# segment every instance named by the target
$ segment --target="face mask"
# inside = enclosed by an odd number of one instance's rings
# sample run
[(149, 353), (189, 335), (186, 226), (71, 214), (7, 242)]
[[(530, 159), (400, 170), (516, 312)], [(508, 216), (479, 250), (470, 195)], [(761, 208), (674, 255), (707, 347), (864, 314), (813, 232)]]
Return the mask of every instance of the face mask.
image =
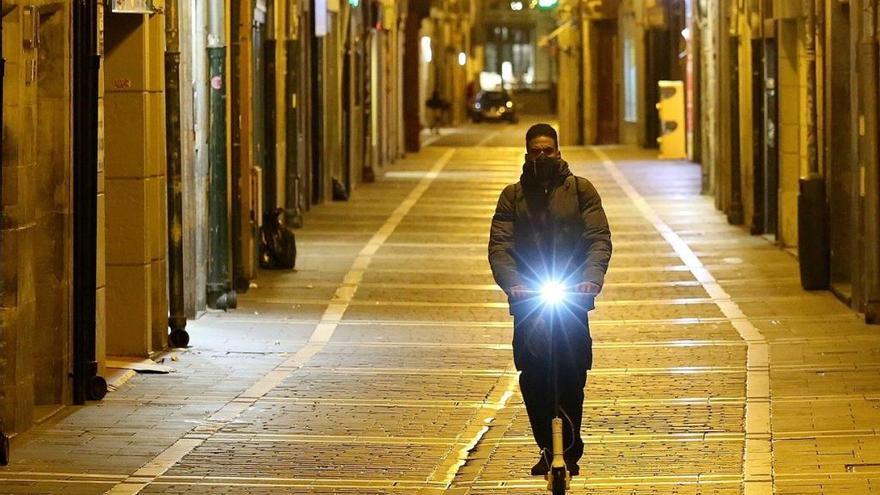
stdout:
[(557, 175), (559, 166), (559, 159), (554, 157), (548, 157), (542, 153), (537, 159), (532, 160), (533, 171), (536, 179), (540, 182), (547, 182)]

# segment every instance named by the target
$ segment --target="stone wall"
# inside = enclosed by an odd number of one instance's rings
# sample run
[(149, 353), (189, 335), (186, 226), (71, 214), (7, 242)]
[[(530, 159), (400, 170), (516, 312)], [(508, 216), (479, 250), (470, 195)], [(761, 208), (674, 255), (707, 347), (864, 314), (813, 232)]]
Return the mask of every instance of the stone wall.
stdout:
[(2, 169), (2, 211), (0, 215), (0, 375), (0, 416), (6, 432), (21, 432), (45, 411), (54, 411), (57, 405), (65, 403), (69, 394), (68, 371), (71, 266), (70, 169), (70, 138), (69, 39), (70, 13), (68, 4), (36, 1), (23, 5), (16, 2), (4, 2), (3, 54), (7, 61), (4, 82), (3, 162)]
[(107, 14), (104, 27), (104, 164), (106, 207), (106, 321), (107, 353), (115, 355), (146, 356), (164, 346), (167, 333), (165, 194), (164, 68), (164, 19), (162, 15)]

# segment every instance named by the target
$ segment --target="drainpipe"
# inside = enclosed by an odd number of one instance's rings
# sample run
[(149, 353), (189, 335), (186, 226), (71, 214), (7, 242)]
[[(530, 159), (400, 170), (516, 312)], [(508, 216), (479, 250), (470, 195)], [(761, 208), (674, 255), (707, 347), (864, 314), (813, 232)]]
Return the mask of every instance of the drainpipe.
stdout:
[(73, 131), (73, 171), (72, 175), (73, 205), (73, 259), (72, 290), (73, 324), (73, 403), (82, 404), (89, 400), (100, 400), (105, 396), (107, 389), (106, 381), (98, 375), (98, 365), (96, 357), (96, 264), (97, 242), (98, 98), (100, 57), (97, 45), (97, 2), (90, 0), (76, 0), (73, 7), (73, 74), (72, 81)]
[[(0, 418), (0, 466), (5, 466), (9, 464), (10, 448), (10, 440), (5, 431), (2, 418)], [(0, 17), (0, 134), (2, 134), (3, 124), (3, 81), (5, 77), (5, 58), (2, 57), (2, 32), (2, 17)], [(0, 205), (2, 205), (2, 179), (3, 175), (2, 156), (2, 137), (0, 137)], [(0, 16), (5, 16), (7, 8), (4, 2), (0, 7), (1, 11)], [(0, 257), (2, 257), (2, 252), (0, 252)]]
[(209, 134), (208, 139), (209, 181), (208, 204), (209, 226), (209, 250), (207, 274), (207, 303), (210, 308), (224, 310), (236, 307), (236, 295), (232, 287), (230, 267), (230, 244), (228, 198), (226, 112), (226, 93), (225, 89), (226, 63), (224, 0), (210, 0), (208, 6), (208, 39), (207, 48), (209, 64)]
[(169, 312), (169, 344), (173, 347), (187, 347), (189, 340), (189, 336), (185, 329), (187, 323), (184, 305), (182, 220), (182, 188), (180, 116), (180, 61), (178, 15), (178, 0), (167, 0), (165, 8), (166, 34), (165, 69), (165, 79), (167, 188)]

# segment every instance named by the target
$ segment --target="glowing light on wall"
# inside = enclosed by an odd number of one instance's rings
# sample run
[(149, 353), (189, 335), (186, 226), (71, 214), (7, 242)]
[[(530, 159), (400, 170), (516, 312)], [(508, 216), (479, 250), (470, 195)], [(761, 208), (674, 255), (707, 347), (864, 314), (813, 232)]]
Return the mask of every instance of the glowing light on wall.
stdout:
[(460, 52), (458, 55), (458, 62), (460, 66), (465, 66), (467, 62), (467, 56), (464, 52)]
[(502, 78), (504, 82), (513, 82), (514, 79), (512, 62), (506, 61), (502, 63)]
[(510, 2), (510, 6), (511, 10), (515, 11), (519, 11), (523, 10), (524, 6), (523, 2), (519, 0), (515, 0)]
[(431, 38), (427, 36), (423, 36), (421, 39), (421, 47), (423, 59), (425, 63), (431, 63), (433, 58), (432, 49)]

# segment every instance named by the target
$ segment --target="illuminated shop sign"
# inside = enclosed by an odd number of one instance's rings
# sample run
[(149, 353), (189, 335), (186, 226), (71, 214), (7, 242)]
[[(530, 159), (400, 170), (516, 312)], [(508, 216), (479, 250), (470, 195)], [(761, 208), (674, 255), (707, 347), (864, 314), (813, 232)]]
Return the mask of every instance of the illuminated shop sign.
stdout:
[(108, 4), (111, 11), (115, 13), (151, 14), (155, 13), (157, 5), (155, 0), (108, 0)]

